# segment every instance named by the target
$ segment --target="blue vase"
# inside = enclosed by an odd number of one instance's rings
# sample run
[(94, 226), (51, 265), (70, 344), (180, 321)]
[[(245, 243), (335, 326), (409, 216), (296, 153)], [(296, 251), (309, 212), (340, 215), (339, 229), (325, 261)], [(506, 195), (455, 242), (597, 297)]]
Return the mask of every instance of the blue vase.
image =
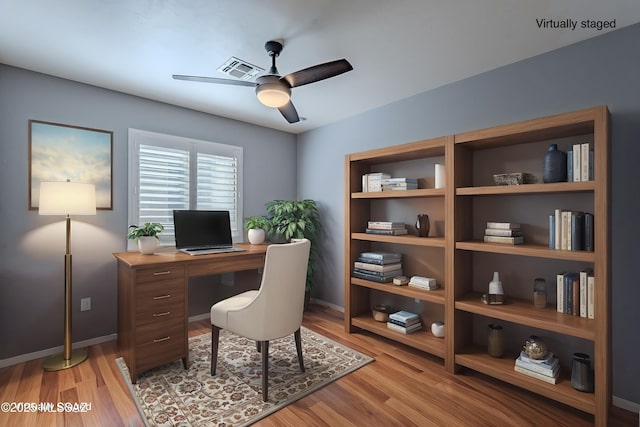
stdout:
[(544, 166), (543, 181), (544, 183), (563, 182), (567, 180), (567, 160), (566, 153), (558, 149), (557, 144), (551, 144), (544, 158)]

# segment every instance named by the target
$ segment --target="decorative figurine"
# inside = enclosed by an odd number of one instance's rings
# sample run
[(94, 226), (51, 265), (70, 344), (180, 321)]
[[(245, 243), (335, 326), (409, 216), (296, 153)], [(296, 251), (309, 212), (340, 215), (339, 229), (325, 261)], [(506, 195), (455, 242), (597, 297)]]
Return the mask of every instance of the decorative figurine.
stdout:
[(489, 282), (489, 293), (482, 295), (481, 299), (485, 304), (494, 305), (500, 305), (504, 303), (504, 293), (502, 283), (500, 280), (498, 272), (494, 272), (492, 281)]

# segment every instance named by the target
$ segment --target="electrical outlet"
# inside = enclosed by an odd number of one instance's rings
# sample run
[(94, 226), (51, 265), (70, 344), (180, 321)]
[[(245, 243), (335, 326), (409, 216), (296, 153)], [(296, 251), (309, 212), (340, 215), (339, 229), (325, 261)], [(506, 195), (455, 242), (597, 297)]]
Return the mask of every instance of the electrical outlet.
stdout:
[(85, 298), (82, 298), (81, 301), (81, 306), (80, 310), (83, 311), (87, 311), (91, 310), (91, 298), (89, 297)]

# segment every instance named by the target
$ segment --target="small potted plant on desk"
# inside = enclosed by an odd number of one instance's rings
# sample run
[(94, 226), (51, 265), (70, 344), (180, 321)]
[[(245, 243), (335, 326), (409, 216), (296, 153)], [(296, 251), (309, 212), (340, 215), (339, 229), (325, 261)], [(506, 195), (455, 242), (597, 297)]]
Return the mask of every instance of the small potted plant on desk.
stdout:
[(140, 251), (143, 254), (153, 254), (157, 246), (159, 240), (157, 236), (165, 229), (161, 223), (151, 223), (147, 222), (142, 226), (131, 225), (126, 238), (136, 240)]
[(264, 242), (266, 237), (266, 232), (268, 232), (271, 226), (271, 222), (268, 218), (261, 216), (252, 216), (245, 219), (245, 228), (248, 232), (248, 239), (251, 244), (260, 244)]

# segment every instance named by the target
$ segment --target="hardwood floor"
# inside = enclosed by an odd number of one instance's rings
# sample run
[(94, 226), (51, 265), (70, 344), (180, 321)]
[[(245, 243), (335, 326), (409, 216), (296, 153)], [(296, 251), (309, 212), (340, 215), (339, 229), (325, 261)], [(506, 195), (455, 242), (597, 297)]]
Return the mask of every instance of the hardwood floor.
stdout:
[[(368, 333), (344, 334), (341, 314), (315, 306), (305, 314), (304, 326), (347, 346), (373, 357), (376, 361), (336, 381), (258, 422), (256, 426), (417, 426), (588, 426), (593, 424), (592, 416), (473, 372), (453, 376), (445, 372), (441, 360)], [(70, 369), (56, 372), (43, 372), (40, 359), (0, 369), (0, 402), (63, 402), (84, 402), (92, 406), (85, 412), (70, 412), (0, 413), (0, 426), (143, 426), (136, 406), (113, 360), (119, 356), (116, 341), (91, 346), (88, 361)], [(609, 426), (638, 426), (638, 415), (613, 407)], [(210, 332), (209, 321), (191, 322), (189, 336)]]

